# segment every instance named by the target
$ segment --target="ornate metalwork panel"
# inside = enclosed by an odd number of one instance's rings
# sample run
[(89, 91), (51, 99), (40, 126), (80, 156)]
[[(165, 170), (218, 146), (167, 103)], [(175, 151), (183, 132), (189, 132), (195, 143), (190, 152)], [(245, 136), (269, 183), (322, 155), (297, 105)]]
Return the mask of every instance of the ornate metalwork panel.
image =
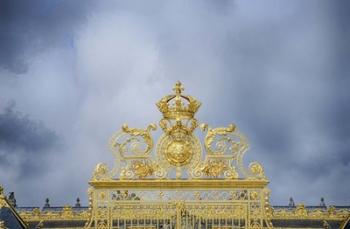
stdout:
[[(155, 147), (151, 132), (157, 130), (157, 124), (151, 124), (144, 129), (132, 128), (125, 124), (120, 131), (113, 135), (110, 141), (111, 150), (115, 156), (115, 166), (110, 170), (104, 162), (97, 165), (90, 182), (90, 220), (87, 224), (86, 228), (159, 228), (184, 229), (199, 228), (203, 229), (226, 228), (254, 228), (273, 227), (269, 220), (271, 213), (269, 202), (269, 193), (266, 187), (268, 181), (265, 176), (263, 168), (259, 162), (253, 162), (246, 168), (243, 163), (243, 157), (248, 148), (247, 139), (240, 133), (235, 125), (231, 124), (226, 127), (212, 128), (205, 124), (200, 124), (194, 115), (202, 104), (191, 96), (184, 95), (181, 83), (177, 82), (174, 87), (174, 94), (163, 97), (156, 105), (163, 116), (158, 125), (163, 132)], [(203, 142), (194, 134), (198, 127), (206, 134)]]
[(94, 228), (170, 228), (174, 229), (207, 228), (259, 228), (271, 226), (265, 211), (268, 206), (268, 189), (243, 189), (239, 188), (223, 190), (218, 189), (216, 190), (169, 190), (155, 191), (157, 190), (122, 189), (114, 190), (109, 188), (93, 189), (91, 195), (92, 199), (96, 201), (91, 203), (94, 210), (91, 216), (92, 220), (88, 226)]

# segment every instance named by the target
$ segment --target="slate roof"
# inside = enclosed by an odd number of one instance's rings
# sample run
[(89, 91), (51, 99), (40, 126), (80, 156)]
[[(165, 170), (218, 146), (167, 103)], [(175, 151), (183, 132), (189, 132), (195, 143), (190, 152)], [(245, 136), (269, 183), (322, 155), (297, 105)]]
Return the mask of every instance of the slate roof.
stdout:
[(0, 193), (0, 222), (1, 220), (4, 224), (5, 228), (12, 229), (24, 229), (28, 228), (27, 224), (23, 221), (17, 212), (13, 207), (2, 193)]
[[(279, 220), (274, 219), (272, 222), (273, 226), (279, 228), (324, 228), (323, 224), (324, 224), (323, 220), (308, 220), (304, 219), (300, 220), (288, 220), (282, 219), (284, 220)], [(327, 220), (327, 222), (329, 225), (331, 229), (339, 228), (342, 222), (343, 221), (335, 220)]]
[(340, 229), (350, 229), (350, 215), (343, 223), (340, 227)]
[[(70, 228), (68, 229), (75, 228), (79, 229), (83, 228), (86, 222), (87, 221), (79, 221), (73, 220), (75, 221), (69, 220), (60, 220), (58, 221), (43, 221), (42, 224), (42, 228)], [(29, 224), (29, 228), (27, 229), (36, 229), (36, 228), (39, 223), (38, 221), (36, 222), (30, 222)]]

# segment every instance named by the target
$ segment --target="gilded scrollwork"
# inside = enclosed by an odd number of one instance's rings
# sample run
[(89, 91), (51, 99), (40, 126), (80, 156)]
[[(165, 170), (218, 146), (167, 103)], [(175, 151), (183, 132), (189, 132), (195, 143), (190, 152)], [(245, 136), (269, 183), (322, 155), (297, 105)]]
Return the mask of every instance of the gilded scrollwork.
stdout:
[(146, 157), (150, 154), (153, 147), (153, 141), (152, 137), (150, 133), (151, 131), (155, 131), (158, 127), (154, 124), (150, 124), (146, 129), (130, 128), (126, 123), (122, 127), (121, 132), (116, 133), (111, 139), (110, 143), (112, 151), (117, 153), (124, 159), (134, 158), (141, 157)]
[(185, 119), (187, 120), (176, 119), (176, 120), (172, 122), (171, 120), (164, 118), (160, 120), (159, 125), (164, 132), (169, 135), (175, 135), (180, 132), (187, 135), (191, 135), (193, 132), (198, 126), (198, 122), (195, 118)]
[[(174, 87), (174, 94), (168, 95), (162, 98), (157, 104), (159, 111), (163, 113), (163, 117), (158, 124), (164, 133), (158, 141), (156, 147), (156, 158), (152, 160), (152, 151), (154, 147), (151, 131), (156, 130), (156, 124), (151, 124), (145, 129), (131, 128), (126, 124), (122, 126), (121, 131), (112, 136), (110, 144), (112, 150), (116, 156), (115, 166), (109, 173), (111, 177), (125, 179), (170, 178), (171, 174), (175, 174), (175, 178), (179, 179), (185, 176), (196, 179), (206, 178), (213, 178), (236, 179), (240, 178), (255, 179), (265, 179), (263, 167), (259, 163), (253, 162), (247, 169), (243, 163), (243, 157), (248, 148), (248, 143), (245, 137), (240, 133), (235, 125), (231, 124), (226, 127), (211, 128), (206, 124), (201, 124), (200, 128), (207, 133), (203, 142), (206, 153), (204, 160), (201, 161), (203, 153), (201, 143), (198, 138), (193, 133), (199, 125), (197, 119), (194, 117), (201, 104), (201, 103), (192, 97), (183, 94), (184, 89), (181, 83), (178, 81)], [(175, 173), (170, 171), (175, 169)]]
[(218, 178), (221, 176), (223, 176), (225, 178), (232, 179), (236, 179), (238, 178), (238, 174), (233, 166), (230, 165), (230, 163), (224, 160), (220, 159), (210, 159), (202, 165), (201, 169), (204, 175), (208, 177), (214, 178)]
[(257, 162), (253, 162), (251, 163), (250, 163), (249, 167), (251, 174), (253, 174), (255, 178), (265, 178), (265, 175), (264, 170), (261, 164)]
[(115, 165), (111, 172), (111, 176), (115, 178), (126, 179), (139, 179), (154, 175), (156, 168), (154, 167), (154, 163), (149, 163), (150, 160), (148, 160), (152, 151), (154, 144), (153, 139), (151, 135), (151, 131), (155, 131), (158, 127), (154, 124), (150, 124), (146, 129), (130, 128), (128, 125), (124, 124), (121, 129), (121, 131), (113, 135), (110, 141), (110, 145), (112, 152), (114, 152), (116, 158)]
[(94, 181), (103, 180), (107, 180), (111, 179), (111, 178), (108, 167), (105, 163), (100, 163), (98, 164), (97, 164), (93, 173), (92, 180)]
[(207, 131), (207, 133), (204, 141), (204, 145), (207, 152), (205, 160), (196, 167), (192, 172), (192, 176), (195, 178), (199, 178), (203, 176), (212, 177), (219, 177), (231, 179), (243, 178), (252, 179), (265, 179), (264, 171), (262, 166), (256, 162), (251, 163), (250, 168), (245, 168), (243, 161), (243, 157), (248, 148), (248, 143), (245, 137), (240, 133), (235, 125), (231, 123), (228, 127), (211, 128), (206, 124), (201, 124), (200, 127), (203, 131)]
[(235, 142), (227, 135), (232, 132), (236, 129), (235, 125), (231, 124), (227, 127), (213, 128), (215, 129), (209, 128), (207, 124), (202, 124), (200, 128), (204, 131), (208, 130), (207, 134), (205, 138), (205, 148), (209, 156), (210, 155), (221, 155), (225, 154), (225, 151), (232, 149), (231, 151), (232, 153), (233, 148), (237, 142)]

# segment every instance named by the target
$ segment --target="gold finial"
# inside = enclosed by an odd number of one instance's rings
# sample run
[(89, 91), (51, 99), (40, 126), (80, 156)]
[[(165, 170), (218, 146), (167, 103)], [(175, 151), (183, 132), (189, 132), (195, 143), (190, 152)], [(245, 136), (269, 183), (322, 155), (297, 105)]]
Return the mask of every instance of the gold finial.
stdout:
[(179, 81), (177, 81), (173, 88), (173, 92), (174, 91), (176, 95), (180, 95), (184, 90), (184, 87), (183, 87), (181, 82)]

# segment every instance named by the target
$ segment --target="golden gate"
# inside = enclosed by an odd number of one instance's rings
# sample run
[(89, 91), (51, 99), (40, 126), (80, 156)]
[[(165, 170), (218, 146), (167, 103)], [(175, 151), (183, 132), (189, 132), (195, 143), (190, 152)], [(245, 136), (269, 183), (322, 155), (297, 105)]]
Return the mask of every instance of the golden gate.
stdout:
[[(179, 81), (174, 87), (174, 94), (163, 97), (157, 104), (158, 108), (163, 115), (159, 125), (163, 132), (155, 147), (151, 132), (157, 130), (157, 125), (151, 124), (145, 129), (131, 128), (126, 125), (111, 138), (110, 145), (115, 158), (114, 168), (109, 169), (106, 164), (101, 163), (96, 166), (90, 184), (89, 192), (90, 208), (90, 219), (84, 228), (113, 229), (200, 229), (267, 228), (273, 228), (270, 220), (271, 210), (269, 203), (269, 191), (267, 187), (268, 181), (264, 174), (263, 167), (257, 162), (252, 162), (247, 168), (243, 164), (243, 157), (248, 148), (247, 140), (238, 130), (236, 126), (232, 124), (227, 127), (211, 128), (206, 124), (199, 124), (194, 115), (202, 104), (191, 96), (183, 95), (183, 87)], [(201, 129), (205, 135), (203, 144), (195, 134), (196, 129)]]

